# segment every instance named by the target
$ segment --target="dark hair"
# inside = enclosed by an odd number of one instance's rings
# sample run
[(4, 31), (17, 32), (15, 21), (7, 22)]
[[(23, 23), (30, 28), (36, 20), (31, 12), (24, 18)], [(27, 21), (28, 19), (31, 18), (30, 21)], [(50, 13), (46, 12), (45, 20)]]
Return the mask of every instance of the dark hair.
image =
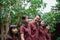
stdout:
[(47, 24), (46, 24), (42, 27), (45, 29), (47, 25), (48, 27), (48, 24)]
[(42, 20), (39, 22), (39, 26), (41, 26), (41, 22), (45, 20), (40, 19)]
[(22, 20), (25, 20), (27, 15), (23, 15), (22, 18)]
[(37, 14), (36, 16), (35, 14), (35, 17), (38, 16), (41, 18), (41, 16)]
[(21, 27), (23, 25), (25, 27), (27, 27), (28, 23), (25, 21), (24, 20), (26, 19), (27, 15), (23, 15), (22, 18), (21, 25), (20, 23)]

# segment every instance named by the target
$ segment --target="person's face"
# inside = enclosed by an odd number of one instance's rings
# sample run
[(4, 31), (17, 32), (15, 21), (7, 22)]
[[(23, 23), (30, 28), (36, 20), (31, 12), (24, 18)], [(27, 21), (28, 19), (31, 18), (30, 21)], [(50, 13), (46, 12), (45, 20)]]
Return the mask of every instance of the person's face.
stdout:
[(47, 28), (45, 29), (48, 29), (49, 31), (50, 27), (49, 25), (45, 27)]
[(29, 22), (28, 16), (26, 16), (26, 20), (24, 21)]
[(41, 21), (40, 20), (40, 17), (38, 15), (33, 19), (37, 22)]
[(12, 28), (12, 31), (15, 35), (18, 31), (18, 29), (16, 28)]
[(41, 23), (39, 23), (43, 26), (45, 24), (44, 21), (41, 21)]

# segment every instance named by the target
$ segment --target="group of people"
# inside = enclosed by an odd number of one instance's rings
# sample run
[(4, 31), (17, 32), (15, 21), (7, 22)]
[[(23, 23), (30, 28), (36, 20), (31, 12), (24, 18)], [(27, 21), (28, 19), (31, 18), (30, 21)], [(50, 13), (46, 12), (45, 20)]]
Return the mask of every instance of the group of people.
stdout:
[(44, 20), (41, 20), (41, 16), (40, 15), (36, 15), (32, 21), (30, 23), (29, 18), (27, 15), (23, 15), (22, 18), (22, 20), (20, 26), (20, 35), (18, 34), (18, 30), (16, 26), (12, 25), (10, 26), (7, 37), (6, 36), (6, 40), (19, 40), (19, 37), (22, 38), (20, 40), (51, 40), (51, 35), (49, 31), (50, 27), (49, 25), (44, 22)]

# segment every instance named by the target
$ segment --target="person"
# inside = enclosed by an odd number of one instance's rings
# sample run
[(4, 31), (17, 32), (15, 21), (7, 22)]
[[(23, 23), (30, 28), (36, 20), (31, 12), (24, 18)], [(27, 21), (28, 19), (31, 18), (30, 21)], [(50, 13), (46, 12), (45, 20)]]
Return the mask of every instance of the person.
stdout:
[(51, 40), (51, 35), (50, 30), (49, 32), (50, 27), (47, 23), (46, 25), (45, 32), (46, 32), (46, 36), (47, 40)]
[[(38, 39), (38, 25), (39, 25), (38, 22), (40, 22), (40, 15), (36, 15), (32, 22), (31, 22), (31, 38), (32, 38), (32, 40), (40, 40)], [(38, 25), (37, 24), (38, 24)]]
[(30, 30), (30, 26), (28, 18), (28, 16), (24, 15), (22, 17), (22, 21), (20, 27), (20, 28), (21, 40), (31, 40), (31, 39), (30, 32), (31, 34)]
[(39, 40), (50, 40), (50, 34), (48, 30), (49, 30), (49, 26), (48, 28), (47, 23), (46, 25), (43, 19), (40, 24), (39, 31)]
[(6, 40), (18, 40), (18, 30), (16, 25), (11, 25), (9, 28), (8, 35), (7, 33)]
[(44, 28), (45, 30), (45, 28), (44, 24), (45, 26), (45, 24), (43, 20), (42, 20), (39, 27), (39, 40), (47, 40), (45, 34), (44, 30), (45, 32)]

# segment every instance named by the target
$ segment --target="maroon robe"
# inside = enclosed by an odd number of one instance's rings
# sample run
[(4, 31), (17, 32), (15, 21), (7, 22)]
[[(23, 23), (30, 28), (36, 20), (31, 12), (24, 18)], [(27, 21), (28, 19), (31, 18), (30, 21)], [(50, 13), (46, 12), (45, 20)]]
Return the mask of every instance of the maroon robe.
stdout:
[(51, 40), (51, 38), (50, 33), (45, 29), (41, 29), (40, 27), (39, 32), (39, 40)]
[(38, 28), (37, 23), (33, 22), (31, 24), (31, 34), (32, 40), (38, 40)]
[(20, 28), (20, 33), (23, 34), (24, 34), (24, 39), (27, 40), (31, 40), (30, 32), (31, 34), (30, 29), (30, 25), (29, 23), (27, 27), (27, 28), (23, 26), (25, 25), (21, 25)]
[(18, 40), (18, 37), (14, 36), (12, 37), (8, 35), (6, 36), (6, 40)]
[(46, 35), (44, 31), (46, 31), (40, 28), (39, 31), (39, 40), (47, 40), (45, 35)]
[(50, 30), (47, 30), (45, 29), (46, 36), (47, 40), (51, 40), (51, 35), (49, 31)]

